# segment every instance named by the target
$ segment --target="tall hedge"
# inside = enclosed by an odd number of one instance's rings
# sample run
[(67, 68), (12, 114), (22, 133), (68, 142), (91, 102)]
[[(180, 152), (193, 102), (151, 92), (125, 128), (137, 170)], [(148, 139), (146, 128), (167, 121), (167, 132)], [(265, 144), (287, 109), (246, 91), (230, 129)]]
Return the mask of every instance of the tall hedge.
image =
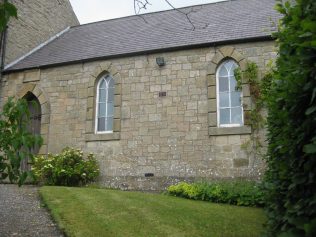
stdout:
[(276, 63), (276, 70), (274, 74), (274, 81), (268, 103), (269, 114), (268, 119), (268, 144), (269, 142), (267, 161), (268, 167), (265, 178), (266, 208), (268, 216), (267, 231), (267, 236), (316, 236), (316, 0), (296, 0), (282, 4), (279, 0), (276, 8), (284, 15), (278, 32), (276, 35), (279, 48), (279, 54)]

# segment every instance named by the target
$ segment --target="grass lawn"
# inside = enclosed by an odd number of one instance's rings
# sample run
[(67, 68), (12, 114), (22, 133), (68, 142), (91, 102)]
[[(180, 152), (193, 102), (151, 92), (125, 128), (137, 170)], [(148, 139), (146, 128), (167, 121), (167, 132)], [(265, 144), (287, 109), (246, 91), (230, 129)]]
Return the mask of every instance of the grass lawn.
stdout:
[(204, 236), (211, 237), (248, 237), (260, 236), (265, 218), (262, 209), (255, 208), (241, 207), (199, 201), (195, 201), (162, 195), (136, 192), (128, 192), (113, 190), (86, 188), (52, 187), (46, 187), (40, 188), (40, 193), (45, 203), (51, 211), (54, 218), (58, 224), (65, 232), (68, 236), (85, 237), (157, 237), (178, 237), (182, 236), (195, 237), (200, 237)]

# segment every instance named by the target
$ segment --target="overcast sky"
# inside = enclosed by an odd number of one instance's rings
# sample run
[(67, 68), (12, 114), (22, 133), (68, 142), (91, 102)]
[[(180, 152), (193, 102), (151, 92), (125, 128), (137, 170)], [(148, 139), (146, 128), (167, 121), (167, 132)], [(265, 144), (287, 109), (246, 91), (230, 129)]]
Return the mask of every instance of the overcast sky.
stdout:
[[(130, 15), (134, 15), (134, 0), (70, 0), (73, 8), (81, 24), (103, 20), (121, 17)], [(222, 1), (224, 0), (168, 0), (173, 6), (178, 8), (188, 6)], [(158, 11), (164, 10), (171, 9), (169, 5), (163, 0), (147, 0), (151, 3), (146, 11), (142, 11), (141, 13), (153, 12)]]

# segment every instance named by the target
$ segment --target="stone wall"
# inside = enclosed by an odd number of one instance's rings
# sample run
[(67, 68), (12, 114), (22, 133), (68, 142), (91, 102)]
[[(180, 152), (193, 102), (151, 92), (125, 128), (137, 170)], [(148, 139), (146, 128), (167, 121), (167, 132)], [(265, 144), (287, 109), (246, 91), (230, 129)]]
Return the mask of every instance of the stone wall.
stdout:
[[(59, 152), (66, 146), (71, 146), (82, 149), (87, 153), (91, 152), (97, 155), (101, 168), (102, 176), (99, 182), (104, 185), (129, 189), (160, 189), (180, 180), (215, 179), (244, 177), (249, 178), (259, 178), (264, 170), (264, 164), (260, 158), (248, 156), (240, 146), (249, 138), (250, 134), (217, 135), (209, 134), (209, 103), (208, 92), (209, 68), (214, 57), (221, 47), (205, 48), (162, 53), (108, 60), (91, 62), (9, 74), (5, 76), (3, 85), (0, 93), (6, 101), (7, 96), (22, 95), (25, 87), (33, 83), (43, 96), (42, 103), (49, 112), (50, 125), (44, 125), (45, 144), (41, 149), (41, 153), (52, 152)], [(95, 86), (98, 75), (104, 71), (110, 73), (114, 77), (116, 85), (116, 117), (118, 121), (117, 136), (113, 139), (95, 134), (91, 134), (94, 124)], [(267, 70), (266, 66), (270, 60), (276, 57), (274, 42), (264, 42), (229, 45), (246, 59), (257, 63), (261, 74)], [(159, 68), (156, 63), (156, 57), (164, 57), (166, 65)], [(166, 97), (159, 97), (159, 92), (166, 92)], [(145, 173), (152, 173), (155, 177), (145, 177)]]
[(18, 19), (11, 18), (8, 28), (7, 34), (5, 58), (5, 64), (7, 64), (22, 56), (34, 48), (69, 26), (78, 25), (79, 23), (68, 0), (28, 0), (24, 1), (18, 0), (12, 0), (11, 2), (16, 5), (18, 12)]

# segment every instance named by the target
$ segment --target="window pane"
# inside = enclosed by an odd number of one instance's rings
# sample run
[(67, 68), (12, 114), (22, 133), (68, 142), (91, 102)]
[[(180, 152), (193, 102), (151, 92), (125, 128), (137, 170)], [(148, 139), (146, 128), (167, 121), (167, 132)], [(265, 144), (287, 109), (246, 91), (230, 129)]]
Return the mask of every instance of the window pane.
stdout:
[(230, 72), (234, 62), (231, 60), (225, 62), (225, 66), (228, 72)]
[(228, 83), (228, 77), (219, 77), (219, 92), (227, 91), (229, 90)]
[(241, 92), (231, 92), (231, 107), (234, 107), (241, 106)]
[(114, 107), (113, 103), (109, 103), (108, 101), (107, 106), (107, 115), (106, 116), (108, 117), (113, 116)]
[(108, 101), (113, 102), (114, 100), (114, 88), (113, 87), (109, 87), (108, 90)]
[(239, 67), (238, 66), (234, 61), (233, 64), (229, 72), (229, 76), (234, 76), (234, 70)]
[(100, 83), (99, 88), (105, 88), (106, 87), (106, 83), (104, 79), (102, 79)]
[(105, 102), (106, 100), (106, 90), (101, 88), (99, 90), (99, 102)]
[(106, 131), (113, 131), (113, 117), (109, 117), (107, 118), (106, 119)]
[(229, 124), (230, 122), (230, 109), (220, 109), (220, 124)]
[(231, 109), (232, 115), (232, 123), (234, 124), (238, 124), (242, 125), (242, 111), (241, 107), (237, 107), (239, 108), (233, 108)]
[(114, 81), (112, 77), (108, 76), (107, 79), (108, 83), (108, 87), (114, 87)]
[(98, 124), (97, 131), (101, 132), (99, 131), (105, 131), (105, 119), (103, 116), (102, 118), (98, 118)]
[(105, 117), (106, 115), (106, 103), (99, 103), (98, 108), (98, 117)]
[(234, 76), (230, 76), (232, 77), (229, 77), (230, 87), (230, 91), (238, 91), (236, 90), (237, 82)]
[(225, 65), (222, 65), (220, 68), (219, 74), (217, 74), (221, 77), (226, 76), (228, 76), (228, 72), (226, 68), (225, 69)]
[(219, 106), (222, 107), (230, 107), (229, 104), (229, 93), (219, 93)]

